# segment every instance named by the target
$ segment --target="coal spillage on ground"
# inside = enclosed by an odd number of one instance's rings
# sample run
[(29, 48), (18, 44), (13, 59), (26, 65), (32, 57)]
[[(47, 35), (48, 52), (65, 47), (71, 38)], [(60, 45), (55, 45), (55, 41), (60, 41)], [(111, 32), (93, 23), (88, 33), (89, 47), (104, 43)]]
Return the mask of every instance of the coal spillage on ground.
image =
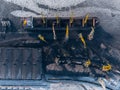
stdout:
[[(79, 75), (86, 76), (84, 75), (91, 76), (97, 76), (95, 77), (104, 76), (104, 77), (108, 74), (105, 72), (109, 72), (111, 70), (111, 66), (107, 60), (101, 58), (95, 51), (95, 50), (88, 45), (86, 41), (91, 40), (94, 38), (95, 27), (91, 27), (91, 30), (89, 34), (82, 32), (86, 34), (78, 33), (77, 32), (77, 37), (73, 39), (69, 39), (69, 27), (72, 25), (68, 26), (68, 24), (66, 25), (65, 38), (62, 39), (64, 40), (58, 41), (60, 40), (55, 40), (53, 43), (48, 46), (43, 48), (44, 53), (45, 55), (44, 60), (45, 58), (44, 63), (46, 63), (46, 66), (44, 68), (46, 72), (47, 73), (55, 75)], [(82, 26), (83, 28), (86, 24), (88, 20), (89, 15), (86, 15), (86, 17), (82, 19)], [(42, 39), (40, 38), (43, 42), (47, 42), (43, 40), (43, 37)], [(73, 32), (72, 36), (74, 34)], [(91, 56), (90, 54), (91, 51)], [(92, 22), (94, 23), (96, 22)], [(96, 24), (92, 24), (94, 25)]]
[[(47, 73), (53, 74), (53, 75), (57, 74), (57, 75), (61, 74), (59, 75), (76, 75), (80, 76), (78, 75), (87, 76), (85, 75), (89, 76), (89, 75), (98, 77), (99, 76), (106, 76), (106, 72), (102, 71), (102, 67), (103, 65), (107, 65), (107, 62), (103, 60), (101, 60), (97, 54), (90, 49), (86, 48), (84, 48), (83, 44), (79, 41), (71, 40), (73, 41), (68, 41), (65, 43), (61, 45), (61, 43), (57, 43), (52, 45), (53, 46), (44, 47), (45, 58), (44, 63), (46, 63), (46, 67), (45, 68)], [(90, 56), (89, 52), (91, 52), (94, 57)]]
[[(42, 48), (42, 62), (43, 70), (44, 74), (61, 75), (65, 76), (63, 75), (71, 76), (69, 75), (86, 76), (93, 76), (97, 77), (102, 76), (107, 76), (109, 71), (111, 70), (111, 66), (107, 60), (99, 55), (99, 53), (97, 53), (96, 48), (89, 46), (91, 45), (87, 42), (96, 43), (96, 42), (91, 41), (95, 38), (94, 35), (96, 30), (99, 25), (98, 24), (98, 18), (93, 18), (89, 17), (89, 14), (82, 18), (75, 18), (71, 17), (66, 19), (67, 18), (63, 18), (57, 19), (59, 18), (54, 18), (46, 19), (45, 17), (39, 18), (30, 18), (32, 17), (23, 20), (23, 25), (25, 32), (24, 31), (20, 32), (16, 32), (9, 34), (9, 32), (6, 32), (7, 29), (4, 30), (6, 37), (0, 42), (0, 46), (3, 47), (12, 47), (16, 48), (20, 47), (27, 48)], [(13, 37), (14, 34), (16, 37), (16, 33), (20, 37), (18, 38)], [(32, 43), (33, 42), (28, 40), (37, 40), (36, 42)], [(3, 24), (1, 28), (6, 27), (7, 27), (5, 23), (5, 26)], [(3, 22), (7, 23), (7, 20)], [(56, 30), (57, 27), (60, 30)], [(25, 37), (21, 36), (24, 35)], [(5, 39), (8, 38), (7, 40)]]

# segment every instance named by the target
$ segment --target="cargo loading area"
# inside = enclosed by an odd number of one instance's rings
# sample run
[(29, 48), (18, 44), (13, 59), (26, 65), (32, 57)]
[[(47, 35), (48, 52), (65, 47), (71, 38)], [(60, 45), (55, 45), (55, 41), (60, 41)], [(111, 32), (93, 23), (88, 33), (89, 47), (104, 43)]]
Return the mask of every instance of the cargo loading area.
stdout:
[[(23, 18), (21, 24), (21, 28), (16, 31), (13, 31), (13, 27), (11, 21), (8, 19), (1, 19), (0, 46), (0, 83), (1, 85), (4, 81), (8, 82), (3, 85), (13, 85), (15, 84), (17, 86), (22, 85), (20, 86), (29, 85), (43, 85), (44, 87), (44, 83), (42, 83), (42, 81), (49, 82), (53, 82), (57, 80), (74, 80), (78, 81), (83, 77), (101, 78), (105, 78), (107, 79), (111, 77), (113, 73), (117, 73), (116, 70), (119, 70), (119, 65), (116, 59), (111, 55), (113, 55), (111, 45), (112, 40), (113, 40), (112, 36), (105, 32), (101, 26), (100, 27), (100, 23), (99, 18), (95, 17), (89, 17), (89, 15), (87, 15), (83, 17), (76, 17), (58, 18), (54, 17), (50, 18), (44, 17), (35, 18), (33, 17)], [(25, 84), (23, 82), (27, 80), (28, 81), (30, 81)], [(19, 83), (14, 83), (16, 82), (21, 82)]]
[(32, 80), (32, 79), (36, 80), (40, 80), (41, 78), (42, 71), (42, 67), (41, 63), (42, 65), (41, 49), (24, 48), (0, 48), (0, 79), (5, 80)]
[(120, 37), (120, 18), (120, 1), (118, 0), (64, 0), (0, 0), (0, 90), (120, 90)]

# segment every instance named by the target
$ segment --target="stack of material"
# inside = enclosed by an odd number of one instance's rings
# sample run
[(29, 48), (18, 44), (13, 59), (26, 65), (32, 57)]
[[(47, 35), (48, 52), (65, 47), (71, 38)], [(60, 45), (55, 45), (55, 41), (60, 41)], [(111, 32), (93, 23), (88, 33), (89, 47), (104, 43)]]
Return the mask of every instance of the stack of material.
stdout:
[(42, 68), (40, 67), (42, 67), (41, 62), (42, 58), (41, 60), (41, 51), (40, 49), (24, 48), (0, 48), (0, 79), (7, 80), (11, 79), (14, 80), (21, 80), (19, 79), (23, 80), (30, 79), (30, 80), (35, 79), (33, 80), (41, 79)]

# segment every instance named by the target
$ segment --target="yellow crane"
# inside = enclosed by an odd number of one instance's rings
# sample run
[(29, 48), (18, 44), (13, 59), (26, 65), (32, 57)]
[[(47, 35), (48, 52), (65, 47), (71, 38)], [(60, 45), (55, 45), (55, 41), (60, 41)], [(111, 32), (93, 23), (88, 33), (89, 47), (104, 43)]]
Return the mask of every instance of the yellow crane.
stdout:
[(82, 33), (81, 33), (78, 35), (82, 42), (84, 46), (85, 49), (87, 46), (84, 38), (83, 37)]
[(70, 25), (72, 24), (74, 20), (73, 15), (74, 17), (74, 13), (72, 11), (70, 17), (70, 23), (69, 21)]
[(84, 19), (84, 23), (86, 24), (89, 18), (89, 14), (87, 14)]
[(89, 14), (88, 13), (85, 17), (85, 18), (82, 19), (82, 27), (84, 27), (87, 22), (89, 18)]
[(66, 29), (65, 40), (68, 40), (69, 38), (69, 26), (67, 24)]
[(90, 28), (92, 29), (89, 35), (88, 36), (88, 40), (92, 40), (94, 37), (94, 33), (95, 31), (93, 27)]
[(38, 37), (40, 40), (47, 43), (47, 42), (44, 37), (40, 34), (39, 33)]
[(103, 65), (102, 67), (102, 71), (108, 71), (112, 69), (112, 67), (109, 63), (108, 65)]
[(89, 58), (84, 64), (85, 67), (89, 67), (91, 64), (91, 62)]
[(26, 26), (27, 24), (27, 20), (25, 18), (23, 21), (23, 26)]

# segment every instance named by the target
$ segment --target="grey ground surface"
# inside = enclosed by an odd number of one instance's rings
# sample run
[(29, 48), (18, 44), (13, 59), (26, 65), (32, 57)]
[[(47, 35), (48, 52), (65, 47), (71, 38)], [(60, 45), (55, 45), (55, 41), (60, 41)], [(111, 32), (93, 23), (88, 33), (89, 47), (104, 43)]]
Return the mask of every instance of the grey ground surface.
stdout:
[[(74, 12), (74, 16), (82, 16), (88, 13), (90, 13), (90, 16), (95, 16), (99, 17), (101, 22), (101, 26), (102, 26), (104, 30), (110, 34), (115, 38), (114, 43), (117, 44), (117, 48), (118, 46), (120, 50), (120, 47), (118, 45), (120, 41), (119, 37), (120, 35), (120, 24), (119, 26), (120, 22), (120, 7), (119, 5), (120, 1), (118, 0), (110, 0), (112, 1), (104, 0), (106, 1), (102, 0), (98, 1), (99, 0), (91, 0), (93, 1), (89, 0), (82, 0), (85, 2), (80, 3), (79, 2), (77, 6), (73, 5), (72, 4), (73, 8), (72, 11)], [(29, 3), (27, 2), (26, 1), (28, 0), (22, 0), (24, 1), (20, 4), (19, 5), (19, 0), (16, 1), (16, 2), (11, 2), (15, 0), (0, 0), (0, 17), (9, 17), (14, 21), (15, 25), (17, 21), (17, 24), (19, 24), (20, 19), (10, 14), (12, 13), (10, 12), (13, 12), (12, 14), (14, 14), (18, 16), (19, 16), (21, 15), (17, 15), (19, 12), (17, 14), (15, 13), (12, 11), (18, 10), (22, 10), (23, 5), (25, 7), (24, 10), (29, 12), (37, 14), (37, 15), (41, 13), (42, 12), (50, 16), (54, 16), (56, 13), (57, 12), (51, 9), (56, 7), (49, 7), (39, 4), (41, 5), (36, 5), (36, 2), (35, 4), (30, 6), (26, 4), (33, 3), (33, 1), (31, 0), (29, 0)], [(64, 10), (57, 13), (61, 16), (66, 16), (71, 14), (69, 14), (70, 12), (68, 6), (66, 9), (62, 8), (62, 10)], [(24, 3), (24, 5), (21, 4)], [(31, 7), (34, 6), (36, 7)], [(50, 8), (49, 10), (47, 9)], [(37, 11), (38, 8), (38, 13)], [(19, 27), (18, 25), (16, 26)], [(38, 1), (40, 0), (36, 0)], [(40, 9), (41, 8), (43, 9)], [(22, 14), (21, 16), (22, 17)]]
[[(104, 30), (108, 33), (114, 38), (111, 44), (112, 44), (111, 55), (113, 55), (114, 54), (117, 59), (120, 60), (120, 27), (120, 0), (83, 0), (83, 2), (82, 3), (78, 3), (78, 5), (72, 5), (73, 7), (72, 11), (74, 12), (74, 16), (83, 16), (87, 14), (88, 13), (90, 13), (90, 16), (97, 16), (100, 20), (100, 24)], [(21, 20), (19, 16), (21, 15), (25, 16), (23, 12), (22, 14), (20, 12), (24, 6), (24, 9), (24, 10), (32, 14), (38, 15), (42, 12), (48, 16), (54, 16), (56, 14), (55, 7), (47, 7), (42, 4), (42, 6), (39, 2), (39, 5), (35, 3), (34, 5), (30, 6), (26, 4), (29, 3), (31, 3), (35, 0), (28, 0), (30, 2), (25, 2), (23, 1), (28, 1), (26, 0), (17, 0), (14, 3), (11, 1), (15, 1), (15, 0), (0, 0), (0, 19), (4, 17), (9, 17), (13, 22), (15, 27), (18, 28), (20, 27), (20, 20)], [(63, 86), (64, 87), (60, 89), (62, 90), (66, 90), (63, 88), (67, 87), (71, 87), (73, 89), (67, 89), (70, 90), (79, 90), (74, 88), (77, 88), (72, 83), (73, 87), (68, 85), (67, 83), (66, 87), (63, 83), (59, 85), (53, 85), (49, 86), (52, 87), (50, 90), (54, 90), (56, 87), (61, 86), (59, 87)], [(66, 8), (62, 8), (62, 11), (61, 11), (57, 13), (61, 16), (66, 16), (70, 15), (70, 12), (67, 6)], [(38, 89), (31, 89), (34, 90), (47, 90), (49, 89), (45, 89), (42, 88)], [(21, 5), (20, 3), (19, 5), (19, 1), (22, 1)], [(17, 13), (13, 11), (17, 11), (19, 13)], [(49, 10), (47, 9), (45, 8), (49, 8)], [(84, 90), (86, 89), (82, 89), (80, 90)], [(35, 7), (31, 7), (34, 6), (35, 5)], [(20, 13), (19, 15), (17, 14)], [(38, 1), (40, 0), (36, 0)], [(22, 4), (24, 3), (24, 5)], [(98, 36), (97, 38), (99, 38)], [(82, 87), (84, 87), (83, 85)], [(91, 90), (93, 90), (92, 88)], [(100, 90), (102, 90), (101, 88)], [(43, 9), (40, 9), (41, 8)]]

